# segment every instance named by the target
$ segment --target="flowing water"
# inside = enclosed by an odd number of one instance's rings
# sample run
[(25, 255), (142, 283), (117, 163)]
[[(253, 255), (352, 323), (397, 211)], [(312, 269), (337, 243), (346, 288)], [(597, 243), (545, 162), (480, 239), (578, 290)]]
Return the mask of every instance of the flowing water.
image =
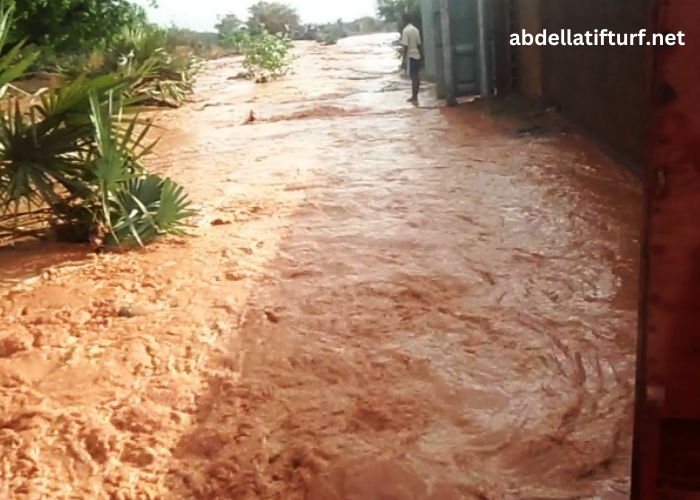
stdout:
[[(158, 115), (164, 138), (152, 166), (185, 184), (200, 209), (193, 237), (169, 238), (143, 251), (95, 256), (80, 248), (50, 245), (2, 251), (0, 258), (5, 294), (2, 304), (5, 327), (0, 335), (0, 498), (156, 499), (397, 500), (623, 498), (627, 492), (634, 368), (640, 187), (636, 179), (577, 138), (521, 138), (472, 107), (440, 108), (425, 89), (419, 108), (406, 103), (410, 84), (398, 74), (391, 34), (347, 39), (332, 48), (302, 43), (295, 75), (263, 86), (234, 79), (240, 61), (224, 59), (209, 65), (190, 106)], [(133, 305), (135, 317), (123, 318), (114, 312)]]

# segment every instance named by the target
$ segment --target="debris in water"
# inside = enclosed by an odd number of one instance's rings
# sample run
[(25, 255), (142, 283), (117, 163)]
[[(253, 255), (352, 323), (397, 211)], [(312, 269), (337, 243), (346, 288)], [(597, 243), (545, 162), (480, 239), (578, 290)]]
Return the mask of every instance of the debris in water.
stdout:
[(249, 114), (245, 121), (244, 120), (244, 124), (248, 124), (253, 123), (256, 119), (255, 115), (253, 111), (254, 110), (250, 110)]
[(527, 126), (523, 127), (518, 130), (518, 135), (522, 136), (523, 135), (539, 135), (539, 136), (548, 134), (549, 130), (545, 127), (540, 125), (533, 125), (531, 126)]
[(280, 319), (274, 312), (267, 310), (266, 309), (265, 314), (265, 315), (268, 321), (275, 324), (279, 323)]
[(250, 73), (243, 71), (228, 77), (227, 80), (242, 80), (249, 79), (250, 77)]
[(137, 306), (131, 305), (127, 306), (120, 307), (117, 313), (117, 316), (123, 318), (131, 318), (139, 316), (145, 316), (149, 313), (145, 308)]

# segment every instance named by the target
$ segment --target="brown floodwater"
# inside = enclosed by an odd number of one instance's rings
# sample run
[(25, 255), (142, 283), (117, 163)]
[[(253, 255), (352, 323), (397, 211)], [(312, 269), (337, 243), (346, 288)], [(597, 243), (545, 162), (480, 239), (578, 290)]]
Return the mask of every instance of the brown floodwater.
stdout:
[[(228, 58), (210, 63), (189, 106), (157, 115), (164, 139), (151, 166), (185, 184), (200, 211), (190, 237), (167, 238), (141, 251), (94, 256), (85, 248), (44, 244), (0, 250), (3, 330), (0, 334), (0, 499), (253, 499), (290, 500), (623, 499), (628, 489), (633, 388), (641, 189), (634, 177), (575, 136), (519, 136), (507, 122), (495, 122), (476, 107), (441, 108), (426, 88), (419, 108), (406, 103), (410, 84), (398, 74), (391, 34), (345, 39), (337, 46), (300, 45), (295, 75), (262, 86), (235, 79), (241, 61)], [(133, 318), (118, 312), (129, 305)]]

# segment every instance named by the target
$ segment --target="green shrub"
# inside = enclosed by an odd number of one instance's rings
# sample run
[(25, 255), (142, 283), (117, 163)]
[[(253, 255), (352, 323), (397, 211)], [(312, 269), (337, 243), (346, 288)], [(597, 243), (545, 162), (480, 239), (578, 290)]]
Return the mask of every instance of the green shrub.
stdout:
[(102, 53), (95, 52), (91, 54), (68, 57), (59, 65), (58, 71), (68, 79), (72, 80), (81, 74), (87, 73), (93, 76), (104, 74), (118, 73), (130, 78), (137, 76), (131, 89), (131, 94), (146, 97), (143, 104), (178, 106), (182, 105), (188, 92), (192, 90), (196, 77), (202, 66), (202, 61), (188, 52), (178, 56), (168, 53), (165, 48), (168, 43), (168, 31), (152, 26), (143, 26), (136, 28), (125, 28), (109, 49)]
[[(70, 82), (35, 95), (26, 110), (17, 98), (6, 98), (0, 117), (0, 237), (39, 235), (52, 227), (59, 238), (77, 241), (91, 241), (96, 245), (144, 244), (159, 234), (182, 232), (184, 219), (191, 214), (187, 197), (183, 189), (172, 181), (149, 173), (142, 159), (151, 152), (155, 144), (147, 139), (151, 124), (140, 119), (134, 112), (147, 96), (133, 91), (147, 78), (149, 69), (131, 67), (130, 71), (119, 71), (102, 75), (79, 75)], [(0, 23), (0, 68), (0, 88), (5, 89), (25, 72), (27, 66), (38, 56), (38, 52), (25, 51), (19, 46), (3, 51), (10, 19), (7, 12)], [(21, 230), (23, 217), (29, 217), (35, 229)]]
[(249, 37), (243, 48), (244, 59), (243, 66), (257, 83), (265, 82), (282, 77), (290, 72), (296, 57), (291, 53), (292, 42), (288, 36), (280, 34), (272, 34), (264, 32)]
[(238, 54), (243, 53), (244, 49), (250, 42), (250, 34), (246, 31), (240, 30), (242, 31), (232, 31), (221, 35), (220, 42), (224, 48), (229, 49)]

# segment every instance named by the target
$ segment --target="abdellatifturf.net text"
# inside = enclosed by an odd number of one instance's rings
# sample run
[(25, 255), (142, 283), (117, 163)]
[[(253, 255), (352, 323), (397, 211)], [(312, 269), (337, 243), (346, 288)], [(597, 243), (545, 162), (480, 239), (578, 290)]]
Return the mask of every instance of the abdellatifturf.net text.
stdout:
[(667, 46), (678, 45), (685, 45), (683, 32), (662, 34), (656, 33), (647, 37), (647, 30), (641, 30), (637, 33), (615, 33), (606, 29), (590, 31), (583, 33), (575, 33), (568, 29), (564, 29), (559, 32), (553, 32), (548, 34), (546, 30), (534, 35), (522, 30), (522, 34), (512, 33), (510, 41), (511, 45), (553, 45), (576, 46), (587, 46), (610, 45), (614, 46), (641, 45)]

